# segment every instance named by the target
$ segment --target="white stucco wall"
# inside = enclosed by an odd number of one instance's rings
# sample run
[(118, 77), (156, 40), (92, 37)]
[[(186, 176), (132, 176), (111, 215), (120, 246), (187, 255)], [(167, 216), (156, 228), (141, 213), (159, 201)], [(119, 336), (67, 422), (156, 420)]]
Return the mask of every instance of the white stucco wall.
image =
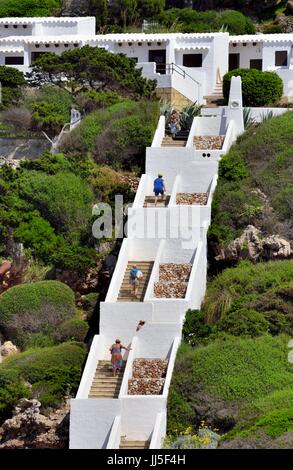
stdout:
[(106, 448), (114, 419), (118, 415), (121, 413), (121, 405), (120, 400), (116, 399), (71, 399), (70, 406), (71, 411), (70, 416), (70, 440), (69, 445), (70, 449), (101, 449)]

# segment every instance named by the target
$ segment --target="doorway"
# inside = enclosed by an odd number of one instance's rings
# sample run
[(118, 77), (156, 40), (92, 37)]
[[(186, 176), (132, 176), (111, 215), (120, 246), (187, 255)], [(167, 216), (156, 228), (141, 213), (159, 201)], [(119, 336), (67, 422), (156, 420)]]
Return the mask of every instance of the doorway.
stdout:
[(238, 53), (230, 53), (229, 56), (229, 71), (239, 68), (240, 62), (240, 54)]
[(149, 62), (155, 62), (156, 64), (156, 73), (165, 74), (166, 74), (166, 50), (149, 50)]

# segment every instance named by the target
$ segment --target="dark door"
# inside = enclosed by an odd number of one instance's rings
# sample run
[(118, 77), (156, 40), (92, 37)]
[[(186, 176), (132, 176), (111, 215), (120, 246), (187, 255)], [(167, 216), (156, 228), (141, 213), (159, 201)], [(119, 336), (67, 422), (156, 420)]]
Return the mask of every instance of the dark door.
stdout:
[(156, 72), (158, 73), (165, 74), (166, 72), (166, 50), (149, 50), (149, 62), (154, 62), (157, 64), (156, 67)]
[(230, 53), (229, 56), (229, 71), (239, 68), (240, 60), (240, 54), (238, 53)]
[(262, 60), (260, 59), (254, 59), (250, 60), (250, 68), (252, 68), (257, 69), (262, 71)]

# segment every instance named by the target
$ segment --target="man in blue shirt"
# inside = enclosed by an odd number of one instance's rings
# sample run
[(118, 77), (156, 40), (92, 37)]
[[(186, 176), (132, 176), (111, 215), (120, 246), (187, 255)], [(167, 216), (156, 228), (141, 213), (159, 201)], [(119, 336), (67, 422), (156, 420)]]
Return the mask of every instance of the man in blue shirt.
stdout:
[(165, 187), (163, 178), (161, 174), (158, 174), (158, 176), (154, 181), (154, 190), (153, 190), (155, 194), (155, 207), (157, 204), (157, 200), (159, 193), (162, 197), (162, 200), (164, 200), (164, 197)]

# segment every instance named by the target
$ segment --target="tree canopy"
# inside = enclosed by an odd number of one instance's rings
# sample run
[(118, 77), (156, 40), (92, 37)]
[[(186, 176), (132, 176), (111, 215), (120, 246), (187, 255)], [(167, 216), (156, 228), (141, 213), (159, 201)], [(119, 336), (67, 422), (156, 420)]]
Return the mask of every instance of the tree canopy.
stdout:
[(154, 91), (156, 85), (156, 81), (148, 80), (141, 76), (141, 71), (135, 67), (135, 61), (126, 57), (125, 55), (109, 53), (105, 49), (86, 46), (84, 47), (66, 51), (59, 55), (52, 53), (47, 53), (43, 55), (34, 62), (32, 71), (29, 75), (29, 80), (30, 84), (38, 86), (49, 84), (54, 84), (60, 87), (69, 89), (73, 94), (88, 89), (106, 89), (118, 91), (122, 94), (132, 95), (134, 97), (150, 97)]

